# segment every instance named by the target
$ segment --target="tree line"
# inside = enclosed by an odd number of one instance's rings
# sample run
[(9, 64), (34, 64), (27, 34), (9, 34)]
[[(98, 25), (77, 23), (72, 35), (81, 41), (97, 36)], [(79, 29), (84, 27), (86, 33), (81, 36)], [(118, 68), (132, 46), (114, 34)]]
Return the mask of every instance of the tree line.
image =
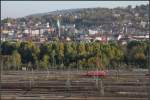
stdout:
[(1, 43), (1, 64), (3, 64), (3, 69), (6, 70), (21, 70), (23, 66), (24, 68), (25, 66), (28, 70), (32, 69), (37, 70), (45, 70), (54, 68), (57, 69), (65, 68), (86, 69), (93, 69), (97, 68), (99, 69), (103, 69), (130, 68), (147, 68), (147, 53), (149, 48), (148, 46), (148, 42), (146, 41), (133, 41), (129, 42), (125, 45), (123, 45), (116, 43), (110, 42), (106, 44), (105, 44), (98, 42), (84, 43), (86, 42), (67, 42), (55, 41), (48, 43), (37, 44), (30, 42), (32, 41), (24, 42), (16, 42), (6, 41)]

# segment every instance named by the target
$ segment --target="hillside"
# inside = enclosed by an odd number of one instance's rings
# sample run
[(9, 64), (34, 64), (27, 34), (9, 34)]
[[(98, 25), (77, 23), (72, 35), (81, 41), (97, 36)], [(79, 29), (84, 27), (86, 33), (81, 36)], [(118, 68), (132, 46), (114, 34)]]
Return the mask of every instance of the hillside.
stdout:
[[(148, 32), (149, 28), (148, 25), (148, 21), (149, 5), (140, 5), (142, 6), (137, 6), (134, 8), (131, 6), (129, 6), (125, 8), (115, 8), (111, 9), (107, 8), (89, 8), (75, 9), (61, 10), (44, 13), (30, 15), (22, 18), (18, 18), (12, 21), (15, 21), (15, 23), (20, 23), (25, 22), (27, 25), (27, 27), (32, 26), (33, 26), (37, 23), (46, 24), (48, 21), (50, 24), (50, 26), (56, 26), (56, 23), (58, 18), (58, 16), (61, 21), (61, 25), (71, 24), (75, 24), (77, 29), (96, 29), (99, 27), (105, 31), (109, 32), (113, 30), (115, 31), (119, 31), (126, 27), (130, 28), (131, 32), (130, 33), (144, 32)], [(7, 22), (8, 20), (9, 19), (5, 19), (1, 22)], [(60, 16), (61, 14), (61, 18)]]
[(61, 15), (62, 17), (62, 23), (72, 23), (95, 24), (101, 24), (114, 22), (124, 22), (126, 20), (133, 21), (135, 23), (140, 21), (141, 20), (148, 21), (148, 11), (149, 13), (148, 7), (150, 6), (146, 5), (140, 5), (142, 6), (137, 6), (134, 8), (133, 8), (130, 6), (129, 6), (125, 8), (116, 8), (112, 9), (104, 8), (89, 8), (75, 9), (61, 10), (40, 14), (31, 15), (27, 17), (25, 17), (25, 19), (32, 18), (34, 19), (39, 18), (40, 21), (45, 22), (43, 21), (48, 21), (55, 20), (56, 16)]

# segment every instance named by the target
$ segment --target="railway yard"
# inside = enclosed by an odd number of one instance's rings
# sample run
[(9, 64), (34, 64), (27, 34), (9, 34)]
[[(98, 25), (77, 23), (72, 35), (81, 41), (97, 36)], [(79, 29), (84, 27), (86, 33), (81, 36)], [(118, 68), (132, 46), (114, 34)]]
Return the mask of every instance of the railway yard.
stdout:
[[(116, 74), (115, 71), (108, 71), (109, 75), (108, 73), (102, 80), (96, 81), (99, 79), (96, 77), (88, 77), (81, 75), (87, 71), (62, 71), (58, 70), (60, 71), (3, 71), (1, 74), (1, 100), (149, 100), (149, 95), (148, 91), (150, 90), (149, 76), (144, 75), (149, 72), (147, 71), (121, 71), (118, 78), (116, 78)], [(101, 94), (101, 90), (103, 90), (104, 94)], [(102, 87), (99, 86), (102, 85)]]

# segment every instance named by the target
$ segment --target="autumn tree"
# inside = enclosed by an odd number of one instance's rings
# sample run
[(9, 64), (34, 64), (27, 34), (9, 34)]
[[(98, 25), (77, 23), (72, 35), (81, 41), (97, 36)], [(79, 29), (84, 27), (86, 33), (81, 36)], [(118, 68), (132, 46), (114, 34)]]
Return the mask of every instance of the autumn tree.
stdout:
[(17, 52), (19, 51), (14, 51), (12, 55), (12, 63), (14, 64), (11, 64), (15, 67), (12, 69), (16, 69), (19, 70), (21, 67), (21, 57), (19, 53)]
[(40, 61), (40, 68), (43, 69), (47, 69), (48, 71), (49, 61), (49, 56), (48, 55), (44, 55), (43, 59)]

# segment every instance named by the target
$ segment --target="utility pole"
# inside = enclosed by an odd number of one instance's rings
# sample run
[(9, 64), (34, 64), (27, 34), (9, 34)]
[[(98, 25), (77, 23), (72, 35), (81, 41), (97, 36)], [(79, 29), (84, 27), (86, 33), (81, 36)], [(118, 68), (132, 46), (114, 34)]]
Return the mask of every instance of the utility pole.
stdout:
[[(150, 83), (150, 24), (149, 26), (150, 20), (150, 12), (149, 15), (148, 24), (149, 30), (149, 34), (148, 47), (149, 45), (148, 50), (148, 59), (147, 57), (148, 61), (148, 65), (149, 71), (149, 77), (148, 75), (149, 79), (149, 85)], [(148, 93), (149, 95), (148, 96), (149, 100), (150, 100), (150, 85), (148, 88)], [(150, 4), (148, 4), (149, 6), (149, 11), (150, 9)], [(149, 3), (150, 3), (150, 2), (149, 1)]]
[[(3, 67), (2, 63), (3, 59), (2, 60), (1, 50), (1, 46), (2, 40), (1, 42), (2, 36), (1, 34), (3, 33), (1, 33), (2, 31), (0, 27), (0, 60), (1, 58), (0, 63), (0, 91), (1, 89), (1, 85), (2, 73), (2, 65)], [(0, 92), (0, 100), (1, 100), (1, 90)], [(0, 20), (0, 24), (1, 26), (1, 22)]]
[[(2, 72), (3, 60), (1, 54), (0, 55), (0, 60), (1, 58), (0, 65), (0, 91), (2, 87), (1, 85), (3, 84), (1, 84), (2, 80)], [(1, 100), (1, 90), (0, 92), (0, 100)], [(0, 46), (0, 48), (1, 48), (1, 47)], [(0, 50), (0, 52), (1, 52), (1, 51)]]
[[(148, 83), (150, 84), (150, 32), (149, 35), (148, 45), (147, 56), (147, 61), (148, 73), (148, 77), (147, 75), (148, 79)], [(150, 86), (148, 84), (148, 92), (147, 90), (148, 94), (148, 98), (149, 98), (148, 100), (150, 100), (150, 90)]]
[(70, 67), (68, 66), (67, 78), (66, 83), (66, 88), (67, 96), (70, 96), (71, 95), (70, 91), (71, 93), (70, 89), (71, 85), (70, 78)]
[[(148, 50), (147, 57), (148, 55), (147, 59), (147, 63), (149, 71), (148, 78), (148, 82), (150, 85), (150, 38), (149, 36), (148, 47), (149, 45)], [(150, 86), (148, 86), (148, 96), (149, 100), (150, 100)], [(150, 36), (150, 33), (149, 34)]]

